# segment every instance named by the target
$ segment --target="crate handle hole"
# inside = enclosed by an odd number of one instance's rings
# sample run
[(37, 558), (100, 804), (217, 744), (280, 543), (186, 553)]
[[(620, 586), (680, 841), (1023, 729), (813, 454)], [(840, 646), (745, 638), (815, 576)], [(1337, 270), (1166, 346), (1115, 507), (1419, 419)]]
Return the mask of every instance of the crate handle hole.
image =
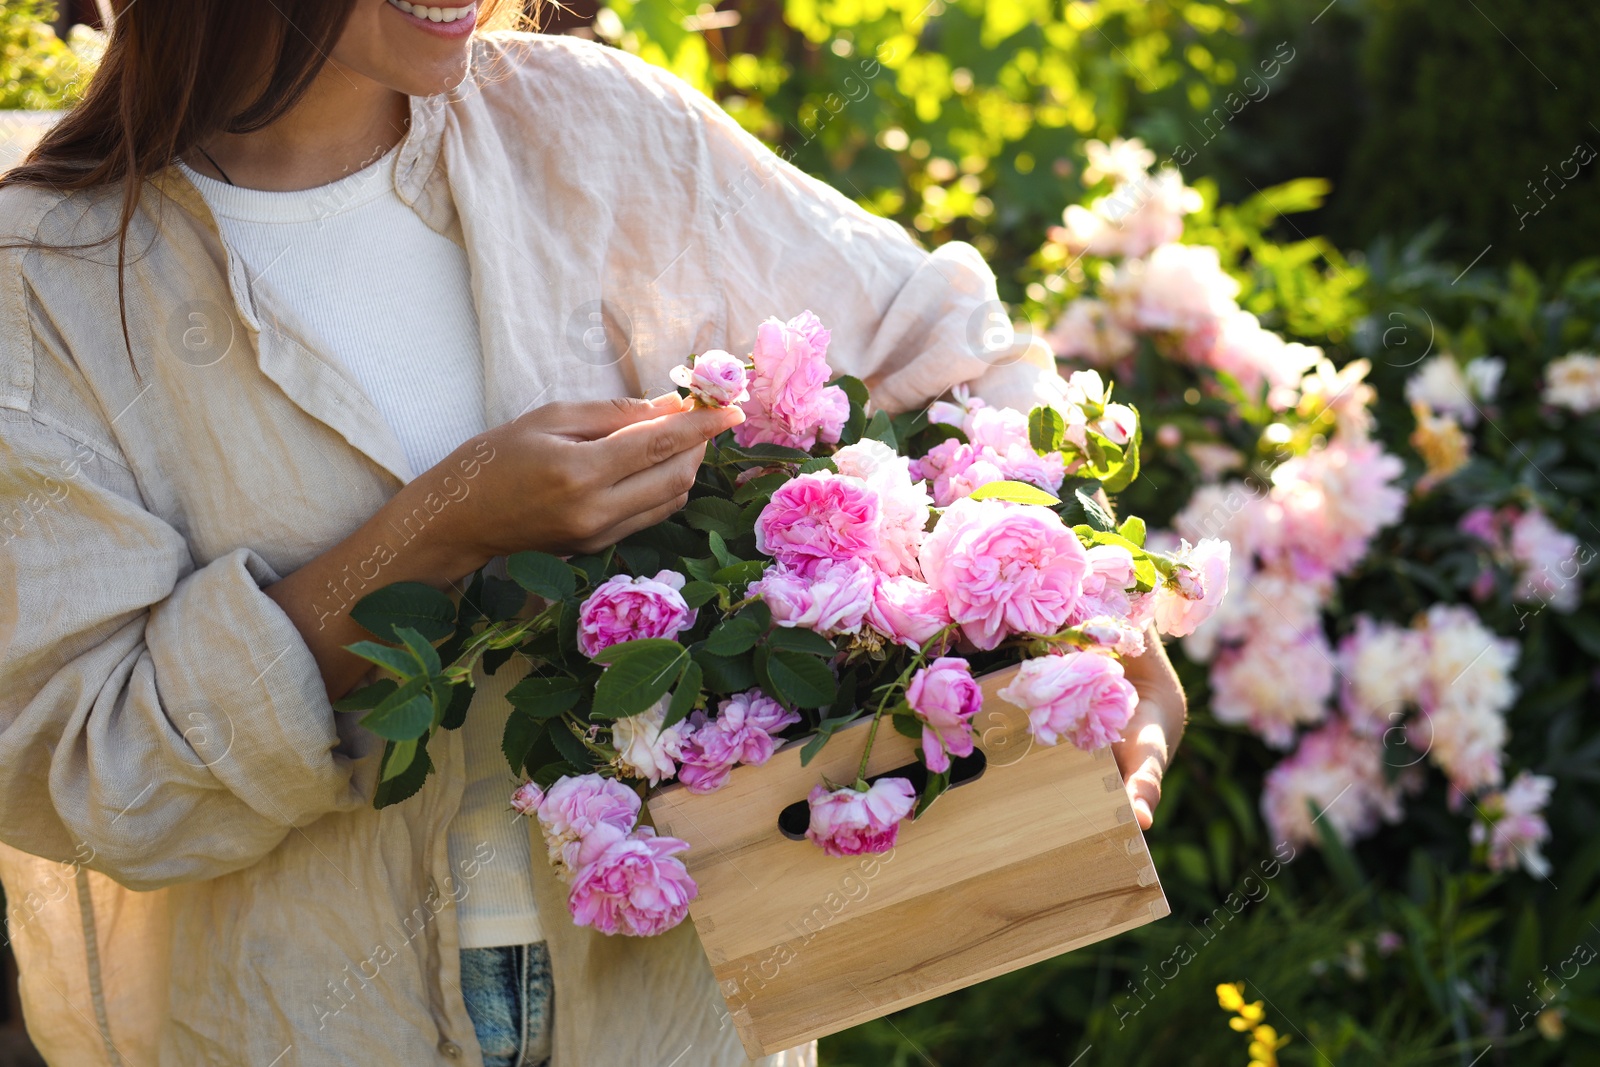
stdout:
[[(951, 756), (949, 789), (957, 788), (980, 778), (986, 770), (987, 760), (982, 749), (977, 748), (968, 756)], [(785, 807), (778, 815), (778, 829), (783, 836), (792, 840), (805, 840), (805, 834), (809, 826), (810, 816), (808, 801), (801, 799)], [(919, 797), (927, 783), (927, 770), (921, 762), (914, 762), (868, 777), (869, 784), (884, 778), (904, 778), (910, 781)]]

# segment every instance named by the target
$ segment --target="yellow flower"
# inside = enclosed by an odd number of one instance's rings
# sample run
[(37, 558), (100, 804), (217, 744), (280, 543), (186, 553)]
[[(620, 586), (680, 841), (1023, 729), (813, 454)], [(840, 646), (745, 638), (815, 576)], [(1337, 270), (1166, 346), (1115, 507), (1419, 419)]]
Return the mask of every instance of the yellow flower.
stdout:
[(1424, 404), (1417, 402), (1412, 405), (1417, 425), (1409, 441), (1426, 463), (1427, 471), (1416, 487), (1424, 493), (1466, 465), (1470, 458), (1470, 440), (1452, 416), (1447, 414), (1436, 415)]
[(1216, 988), (1216, 993), (1220, 1007), (1227, 1011), (1234, 1012), (1238, 1011), (1244, 1004), (1242, 993), (1244, 988), (1244, 982), (1218, 984)]
[(1219, 1006), (1235, 1015), (1228, 1020), (1231, 1030), (1250, 1033), (1251, 1040), (1247, 1050), (1250, 1057), (1248, 1067), (1279, 1067), (1276, 1051), (1288, 1043), (1289, 1038), (1278, 1034), (1275, 1028), (1265, 1023), (1264, 1001), (1246, 1003), (1243, 998), (1244, 982), (1218, 984), (1216, 991)]

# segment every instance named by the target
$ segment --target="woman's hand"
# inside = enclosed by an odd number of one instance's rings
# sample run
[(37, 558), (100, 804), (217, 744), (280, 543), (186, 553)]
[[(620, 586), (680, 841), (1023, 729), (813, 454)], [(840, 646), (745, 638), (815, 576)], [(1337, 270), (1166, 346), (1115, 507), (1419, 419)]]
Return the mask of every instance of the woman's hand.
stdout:
[(556, 403), (541, 407), (466, 443), (436, 469), (455, 470), (468, 456), (482, 459), (471, 494), (449, 514), (443, 536), (457, 544), (466, 574), (495, 557), (530, 548), (560, 554), (595, 552), (668, 517), (685, 505), (709, 440), (744, 420), (739, 409), (692, 407), (674, 393), (649, 401), (633, 399), (584, 403)]
[(744, 419), (737, 409), (690, 408), (675, 393), (650, 401), (631, 399), (546, 405), (471, 440), (406, 485), (363, 525), (338, 544), (264, 590), (293, 621), (317, 661), (330, 699), (339, 699), (371, 668), (343, 647), (370, 636), (347, 615), (361, 595), (395, 582), (416, 581), (444, 589), (497, 556), (532, 548), (559, 554), (596, 551), (661, 520), (683, 507), (710, 439)]
[(1125, 675), (1138, 691), (1138, 705), (1124, 732), (1124, 740), (1113, 745), (1113, 752), (1124, 780), (1131, 808), (1141, 830), (1149, 830), (1161, 793), (1162, 777), (1183, 733), (1186, 717), (1186, 698), (1156, 631), (1151, 627), (1146, 630), (1146, 650), (1142, 655), (1123, 660)]

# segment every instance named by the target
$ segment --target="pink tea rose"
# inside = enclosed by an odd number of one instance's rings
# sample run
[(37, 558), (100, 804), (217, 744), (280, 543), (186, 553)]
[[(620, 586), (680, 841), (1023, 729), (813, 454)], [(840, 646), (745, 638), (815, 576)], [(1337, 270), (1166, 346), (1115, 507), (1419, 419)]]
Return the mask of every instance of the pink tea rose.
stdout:
[(986, 407), (972, 412), (964, 423), (968, 440), (974, 449), (980, 451), (988, 449), (999, 455), (1005, 455), (1015, 444), (1031, 449), (1027, 415), (1015, 409)]
[(755, 523), (757, 549), (781, 564), (803, 569), (820, 560), (872, 559), (880, 552), (882, 507), (879, 494), (865, 482), (856, 478), (825, 471), (799, 475), (777, 489)]
[(570, 877), (582, 864), (631, 831), (636, 824), (641, 805), (639, 795), (622, 783), (593, 774), (578, 776), (564, 776), (550, 787), (538, 809), (538, 817), (552, 863), (564, 877)]
[(1570, 613), (1579, 606), (1582, 585), (1578, 580), (1581, 565), (1586, 559), (1578, 538), (1558, 527), (1541, 509), (1534, 507), (1522, 513), (1512, 521), (1510, 535), (1510, 551), (1517, 564), (1518, 580), (1512, 598), (1518, 602), (1548, 605), (1557, 612)]
[[(1402, 783), (1389, 781), (1383, 740), (1354, 733), (1343, 721), (1335, 717), (1319, 728), (1302, 736), (1294, 754), (1278, 763), (1266, 776), (1259, 804), (1274, 839), (1298, 845), (1318, 843), (1320, 824), (1324, 824), (1348, 845), (1374, 833), (1383, 822), (1397, 822), (1402, 814)], [(1313, 823), (1312, 804), (1324, 816)]]
[(951, 504), (923, 545), (920, 560), (926, 581), (944, 594), (953, 620), (961, 625), (964, 636), (980, 649), (991, 650), (1012, 633), (1051, 635), (1061, 631), (1080, 598), (1090, 562), (1076, 534), (1052, 511), (1044, 507), (966, 498)]
[(578, 646), (584, 655), (592, 658), (613, 645), (642, 638), (671, 638), (694, 625), (696, 613), (688, 607), (680, 592), (686, 583), (684, 575), (665, 569), (652, 577), (613, 576), (596, 588), (579, 609)]
[[(910, 577), (878, 577), (866, 622), (876, 631), (895, 642), (922, 651), (927, 643), (952, 623), (944, 594), (926, 583)], [(948, 635), (942, 643), (948, 645), (954, 638)]]
[(1131, 407), (1118, 403), (1112, 403), (1105, 406), (1104, 413), (1096, 425), (1097, 430), (1115, 445), (1124, 446), (1128, 444), (1138, 427), (1138, 416)]
[(983, 695), (965, 660), (954, 657), (943, 657), (916, 671), (907, 690), (906, 701), (923, 724), (922, 743), (925, 763), (929, 770), (939, 774), (949, 770), (951, 756), (967, 756), (973, 752), (972, 718), (982, 707)]
[(544, 793), (536, 783), (529, 781), (520, 784), (514, 791), (510, 799), (510, 805), (519, 815), (535, 815), (544, 799)]
[(940, 507), (946, 507), (958, 500), (968, 496), (982, 485), (1006, 479), (1006, 474), (996, 462), (996, 458), (974, 449), (970, 444), (951, 438), (939, 443), (918, 461), (917, 474), (931, 482), (934, 502)]
[(864, 792), (849, 786), (831, 791), (820, 784), (813, 787), (808, 797), (810, 824), (805, 836), (829, 855), (841, 857), (884, 852), (894, 847), (901, 823), (914, 809), (916, 794), (910, 782), (902, 778), (883, 778), (874, 783)]
[(576, 926), (590, 927), (608, 935), (653, 936), (676, 927), (687, 915), (688, 905), (697, 895), (697, 887), (677, 855), (689, 848), (687, 841), (658, 835), (650, 827), (640, 827), (612, 845), (578, 872), (568, 896), (569, 909)]
[(869, 439), (839, 449), (832, 458), (840, 474), (862, 480), (878, 494), (880, 505), (879, 549), (872, 561), (886, 574), (920, 576), (917, 554), (925, 534), (933, 501), (920, 477), (912, 477), (911, 460), (878, 441)]
[(1519, 865), (1534, 877), (1547, 877), (1551, 869), (1549, 861), (1542, 853), (1542, 846), (1550, 837), (1550, 829), (1543, 813), (1555, 786), (1554, 778), (1521, 771), (1504, 791), (1488, 793), (1478, 806), (1488, 820), (1474, 823), (1469, 833), (1473, 845), (1487, 845), (1487, 864), (1492, 871), (1514, 870)]
[(768, 568), (762, 578), (748, 586), (746, 596), (760, 596), (772, 612), (773, 621), (781, 626), (811, 629), (826, 637), (858, 633), (872, 604), (876, 578), (872, 567), (860, 559), (818, 562), (804, 571), (779, 565)]
[(827, 385), (830, 374), (824, 355), (831, 335), (808, 310), (785, 323), (773, 318), (759, 326), (752, 354), (753, 374), (749, 383), (749, 399), (742, 405), (747, 421), (734, 428), (735, 439), (741, 446), (770, 443), (807, 451), (819, 443), (836, 443), (849, 414), (849, 399), (840, 387)]
[(702, 353), (692, 359), (692, 366), (677, 365), (670, 373), (671, 380), (677, 385), (688, 388), (695, 400), (708, 407), (727, 407), (743, 403), (749, 399), (747, 370), (743, 361), (727, 352), (713, 349)]
[(1146, 650), (1143, 631), (1121, 619), (1100, 615), (1085, 620), (1077, 625), (1085, 639), (1096, 645), (1121, 657), (1132, 657), (1140, 655)]
[(725, 785), (734, 764), (761, 765), (769, 759), (776, 747), (775, 735), (784, 728), (800, 721), (800, 715), (785, 709), (757, 688), (744, 693), (736, 694), (721, 702), (716, 719), (708, 719), (704, 712), (696, 711), (689, 717), (691, 728), (685, 745), (678, 778), (691, 793), (710, 793)]
[(1125, 679), (1122, 665), (1114, 658), (1096, 652), (1072, 652), (1024, 661), (1010, 684), (999, 691), (998, 696), (1028, 711), (1031, 733), (1041, 744), (1054, 745), (1064, 736), (1082, 750), (1094, 750), (1121, 740), (1121, 732), (1131, 718), (1138, 699), (1134, 686)]
[(617, 718), (611, 726), (612, 744), (617, 751), (615, 764), (625, 776), (646, 779), (652, 786), (675, 775), (677, 770), (676, 761), (681, 756), (683, 741), (681, 723), (664, 729), (665, 710), (662, 702), (642, 714)]
[(1119, 545), (1093, 545), (1086, 549), (1089, 568), (1084, 578), (1082, 596), (1074, 609), (1071, 619), (1075, 624), (1096, 616), (1109, 616), (1115, 618), (1126, 618), (1131, 610), (1132, 596), (1137, 589), (1133, 554), (1126, 548)]
[(1154, 620), (1157, 630), (1166, 635), (1182, 637), (1191, 633), (1213, 615), (1227, 593), (1231, 547), (1228, 542), (1206, 537), (1191, 548), (1186, 541), (1175, 555), (1176, 565), (1173, 575), (1155, 589)]

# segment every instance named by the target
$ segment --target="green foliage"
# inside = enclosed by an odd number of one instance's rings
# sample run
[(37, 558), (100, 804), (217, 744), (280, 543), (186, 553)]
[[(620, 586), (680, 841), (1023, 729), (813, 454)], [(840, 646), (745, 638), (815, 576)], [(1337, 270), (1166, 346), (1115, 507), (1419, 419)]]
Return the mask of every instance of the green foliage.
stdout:
[[(1257, 12), (1277, 4), (1176, 0), (1111, 0), (1093, 4), (1052, 0), (880, 0), (874, 3), (790, 0), (781, 5), (744, 0), (719, 6), (740, 16), (737, 25), (698, 33), (673, 5), (615, 0), (597, 26), (620, 46), (674, 71), (721, 102), (739, 122), (805, 171), (815, 174), (878, 213), (895, 218), (934, 244), (969, 239), (996, 267), (1006, 299), (1019, 300), (1023, 281), (1013, 276), (1066, 203), (1081, 196), (1076, 162), (1082, 140), (1127, 131), (1147, 133), (1167, 154), (1211, 160), (1234, 133), (1228, 95), (1269, 92), (1294, 70), (1254, 33)], [(1220, 107), (1223, 120), (1208, 142), (1204, 121)]]
[[(1446, 222), (1445, 249), (1468, 260), (1493, 244), (1485, 262), (1504, 264), (1517, 257), (1539, 264), (1571, 263), (1595, 252), (1592, 236), (1600, 227), (1600, 169), (1592, 163), (1600, 149), (1600, 81), (1593, 76), (1600, 59), (1600, 7), (1549, 0), (1515, 0), (1474, 9), (1419, 0), (1386, 0), (1372, 5), (1372, 24), (1364, 48), (1364, 78), (1370, 101), (1370, 118), (1355, 147), (1338, 221), (1354, 238), (1368, 242), (1385, 231), (1408, 234), (1433, 221)], [(1574, 159), (1574, 149), (1587, 144), (1587, 159)]]
[(0, 109), (54, 109), (69, 106), (76, 96), (92, 65), (57, 37), (48, 23), (53, 13), (53, 5), (40, 0), (8, 0), (0, 10)]

